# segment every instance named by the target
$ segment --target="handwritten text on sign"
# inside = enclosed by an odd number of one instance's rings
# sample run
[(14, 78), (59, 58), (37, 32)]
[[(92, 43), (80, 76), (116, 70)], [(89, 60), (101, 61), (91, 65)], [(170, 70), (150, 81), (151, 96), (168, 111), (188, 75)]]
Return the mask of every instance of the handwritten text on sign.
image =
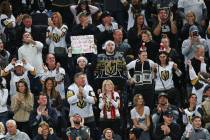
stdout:
[(95, 48), (94, 37), (93, 35), (84, 35), (82, 36), (71, 36), (71, 42), (72, 50), (72, 54), (76, 54), (89, 53), (93, 53)]

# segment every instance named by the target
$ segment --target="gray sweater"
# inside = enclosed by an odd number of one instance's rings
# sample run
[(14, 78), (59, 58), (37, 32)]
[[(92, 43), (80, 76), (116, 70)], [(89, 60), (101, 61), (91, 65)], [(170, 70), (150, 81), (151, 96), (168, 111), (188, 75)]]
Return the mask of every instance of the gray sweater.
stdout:
[(21, 132), (21, 131), (17, 129), (16, 135), (10, 135), (8, 132), (6, 135), (6, 140), (30, 140), (29, 136), (24, 132)]
[(202, 140), (200, 139), (205, 140), (210, 140), (210, 135), (207, 129), (203, 128), (199, 128), (201, 129), (197, 129), (195, 130), (194, 128), (190, 134), (189, 138), (186, 138), (187, 132), (186, 131), (184, 132), (182, 137), (181, 140)]

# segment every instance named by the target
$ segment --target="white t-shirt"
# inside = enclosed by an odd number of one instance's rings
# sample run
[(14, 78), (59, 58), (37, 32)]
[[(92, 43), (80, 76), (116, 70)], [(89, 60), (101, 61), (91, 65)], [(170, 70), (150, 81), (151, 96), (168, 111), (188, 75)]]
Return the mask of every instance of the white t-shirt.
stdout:
[[(155, 80), (155, 89), (156, 91), (165, 90), (164, 87), (164, 85), (166, 89), (169, 89), (174, 87), (174, 83), (172, 77), (173, 79), (173, 75), (172, 71), (174, 62), (170, 61), (168, 65), (165, 67), (161, 67), (159, 64), (157, 70), (157, 75), (156, 73), (157, 78)], [(162, 79), (162, 83), (161, 81)]]
[(131, 119), (136, 119), (137, 118), (138, 119), (140, 124), (144, 124), (145, 126), (146, 122), (145, 123), (146, 116), (149, 116), (150, 114), (150, 110), (148, 106), (144, 106), (144, 111), (142, 115), (140, 115), (137, 111), (135, 107), (131, 110)]

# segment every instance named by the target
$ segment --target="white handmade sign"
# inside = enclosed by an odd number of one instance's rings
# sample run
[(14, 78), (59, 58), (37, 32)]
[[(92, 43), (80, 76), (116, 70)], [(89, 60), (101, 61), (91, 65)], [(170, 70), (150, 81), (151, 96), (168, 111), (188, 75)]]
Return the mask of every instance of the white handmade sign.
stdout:
[(84, 35), (80, 36), (71, 36), (71, 40), (72, 54), (76, 54), (89, 53), (93, 53), (95, 50), (94, 36), (92, 35)]

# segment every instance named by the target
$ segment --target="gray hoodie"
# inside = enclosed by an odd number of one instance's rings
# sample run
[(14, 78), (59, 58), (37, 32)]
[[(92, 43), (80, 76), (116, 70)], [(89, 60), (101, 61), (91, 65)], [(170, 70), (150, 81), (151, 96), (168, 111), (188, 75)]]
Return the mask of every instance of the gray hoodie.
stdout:
[(8, 132), (6, 135), (6, 140), (30, 140), (29, 136), (24, 132), (21, 132), (21, 131), (17, 129), (16, 135), (10, 135)]
[(210, 135), (207, 129), (203, 128), (199, 128), (201, 129), (193, 129), (191, 133), (190, 131), (189, 138), (187, 138), (188, 132), (186, 131), (184, 132), (182, 137), (181, 140), (210, 140)]

